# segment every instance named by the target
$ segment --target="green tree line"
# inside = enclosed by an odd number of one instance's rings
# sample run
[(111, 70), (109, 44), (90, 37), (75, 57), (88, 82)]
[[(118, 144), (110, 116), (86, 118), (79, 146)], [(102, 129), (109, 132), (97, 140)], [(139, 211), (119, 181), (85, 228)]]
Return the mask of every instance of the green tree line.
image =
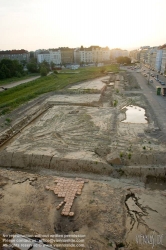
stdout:
[(30, 73), (40, 73), (42, 77), (43, 76), (46, 76), (50, 70), (50, 66), (48, 62), (44, 61), (43, 62), (38, 64), (35, 59), (31, 59), (29, 63), (27, 64), (27, 68)]
[[(29, 73), (40, 73), (42, 77), (43, 76), (46, 76), (50, 70), (50, 64), (45, 61), (39, 64), (37, 62), (35, 58), (31, 58), (29, 62), (27, 63), (25, 62), (21, 63), (20, 64), (18, 60), (2, 59), (0, 62), (0, 80), (13, 77), (19, 77), (23, 76), (27, 74), (28, 73), (23, 70), (23, 68), (26, 66)], [(53, 68), (53, 63), (51, 65)]]
[(24, 73), (23, 69), (23, 65), (18, 62), (17, 60), (3, 59), (0, 62), (0, 79), (4, 79), (14, 77), (21, 77)]
[(125, 57), (121, 56), (116, 58), (117, 62), (118, 63), (124, 64), (122, 63), (130, 64), (131, 63), (131, 59), (129, 57)]

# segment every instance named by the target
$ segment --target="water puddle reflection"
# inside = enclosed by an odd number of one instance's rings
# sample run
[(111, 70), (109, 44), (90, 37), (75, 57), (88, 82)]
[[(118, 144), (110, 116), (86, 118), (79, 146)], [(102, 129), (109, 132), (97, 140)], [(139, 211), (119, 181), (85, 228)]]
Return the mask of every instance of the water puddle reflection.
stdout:
[(148, 123), (147, 118), (145, 115), (145, 109), (142, 108), (138, 106), (128, 105), (130, 106), (126, 106), (121, 109), (126, 109), (126, 119), (121, 122), (128, 123), (144, 123), (144, 124)]

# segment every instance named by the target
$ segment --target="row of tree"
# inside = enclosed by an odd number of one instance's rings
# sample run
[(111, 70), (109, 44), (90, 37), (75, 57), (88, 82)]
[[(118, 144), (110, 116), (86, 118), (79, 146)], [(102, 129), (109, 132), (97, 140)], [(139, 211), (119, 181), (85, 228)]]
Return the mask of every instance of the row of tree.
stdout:
[[(29, 73), (40, 73), (42, 77), (43, 76), (46, 76), (50, 70), (50, 64), (45, 61), (40, 64), (38, 64), (36, 60), (33, 58), (31, 58), (29, 62), (29, 63), (24, 62), (20, 63), (19, 62), (18, 60), (2, 59), (0, 62), (0, 80), (13, 77), (20, 77), (27, 74), (27, 71), (24, 70), (24, 67), (26, 67)], [(52, 67), (55, 65), (51, 65)]]
[(121, 56), (116, 58), (117, 62), (117, 63), (124, 64), (125, 63), (126, 64), (130, 64), (131, 63), (131, 59), (129, 57), (125, 57)]
[(41, 63), (39, 65), (35, 59), (31, 59), (29, 63), (27, 64), (27, 68), (29, 72), (34, 73), (39, 73), (43, 76), (47, 75), (50, 70), (50, 66), (48, 62), (44, 61)]
[(13, 77), (21, 77), (24, 73), (23, 69), (23, 65), (18, 62), (17, 60), (3, 59), (0, 62), (0, 79), (3, 79)]

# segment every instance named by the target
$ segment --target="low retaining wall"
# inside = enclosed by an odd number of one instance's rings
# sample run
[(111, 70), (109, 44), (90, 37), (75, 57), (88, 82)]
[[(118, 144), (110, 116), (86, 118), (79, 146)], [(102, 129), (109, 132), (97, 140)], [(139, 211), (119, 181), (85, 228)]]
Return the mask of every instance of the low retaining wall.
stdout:
[(112, 173), (112, 167), (107, 163), (103, 161), (98, 160), (80, 159), (65, 158), (54, 156), (49, 155), (29, 154), (25, 154), (22, 152), (16, 152), (18, 153), (11, 152), (7, 152), (6, 150), (2, 150), (0, 154), (0, 167), (10, 167), (26, 169), (38, 169), (43, 168), (54, 169), (58, 171), (62, 171), (69, 172), (71, 171), (76, 172), (80, 172), (91, 173), (109, 175)]
[(165, 167), (163, 166), (127, 166), (120, 168), (119, 172), (121, 172), (121, 175), (129, 176), (134, 177), (145, 177), (149, 176), (162, 177), (166, 177), (166, 165)]

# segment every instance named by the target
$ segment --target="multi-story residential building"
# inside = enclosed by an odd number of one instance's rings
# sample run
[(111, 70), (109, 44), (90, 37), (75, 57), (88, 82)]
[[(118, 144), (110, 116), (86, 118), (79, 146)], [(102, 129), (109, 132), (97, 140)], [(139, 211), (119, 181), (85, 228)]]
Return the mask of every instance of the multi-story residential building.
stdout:
[(141, 49), (140, 52), (140, 62), (144, 64), (146, 64), (148, 60), (148, 49)]
[(99, 46), (91, 46), (87, 48), (85, 48), (82, 46), (79, 48), (75, 49), (74, 54), (74, 62), (77, 63), (97, 63), (104, 62), (110, 60), (110, 51), (108, 47), (103, 48)]
[(157, 71), (161, 71), (161, 67), (162, 57), (163, 51), (160, 46), (157, 51), (156, 59), (156, 63), (155, 68)]
[(38, 63), (42, 63), (44, 61), (48, 62), (50, 65), (51, 63), (52, 62), (57, 65), (61, 64), (61, 51), (58, 49), (50, 49), (48, 50), (39, 50), (35, 52), (35, 54), (37, 57), (37, 61)]
[(0, 51), (0, 60), (5, 59), (3, 58), (7, 58), (11, 60), (18, 60), (20, 62), (24, 61), (28, 62), (29, 60), (29, 52), (23, 49), (19, 50), (14, 50)]
[(156, 64), (157, 50), (158, 49), (154, 50), (154, 51), (151, 55), (150, 68), (155, 70)]
[(82, 45), (79, 51), (80, 59), (81, 64), (82, 63), (91, 63), (96, 59), (94, 59), (95, 57), (95, 53), (92, 53), (92, 49), (90, 47), (88, 48), (84, 48)]
[(162, 52), (163, 50), (162, 56), (161, 69), (161, 71), (159, 71), (163, 74), (166, 74), (166, 44), (162, 46), (161, 45)]
[(129, 51), (125, 50), (122, 50), (122, 56), (124, 57), (128, 57), (129, 55)]
[(73, 63), (74, 61), (74, 49), (73, 49), (66, 47), (63, 47), (59, 48), (59, 49), (61, 53), (61, 60), (62, 64), (66, 64)]
[(157, 51), (158, 47), (150, 47), (148, 50), (147, 55), (147, 59), (146, 64), (148, 68), (150, 68), (155, 69), (156, 61)]
[(140, 62), (144, 63), (146, 66), (163, 74), (166, 73), (166, 44), (162, 45), (164, 46), (154, 47), (145, 46), (147, 47), (142, 49), (140, 52)]
[(151, 47), (149, 46), (141, 46), (140, 48), (141, 50), (145, 49), (149, 49)]
[(42, 63), (44, 60), (50, 64), (52, 62), (57, 65), (62, 64), (70, 64), (74, 62), (74, 50), (69, 48), (58, 48), (58, 49), (40, 50), (36, 51), (37, 59), (38, 63)]
[(130, 57), (132, 61), (140, 61), (140, 51), (138, 50), (132, 50), (131, 52), (130, 50), (129, 57)]
[(40, 54), (41, 54), (47, 51), (48, 50), (43, 49), (39, 49), (34, 52), (34, 57), (37, 58), (39, 53)]
[(80, 62), (80, 48), (76, 48), (75, 50), (74, 48), (74, 63), (80, 64), (81, 60)]
[(92, 46), (90, 47), (92, 51), (92, 62), (99, 62), (99, 63), (110, 60), (110, 51), (108, 47), (100, 48), (102, 47), (96, 46)]
[(39, 63), (43, 63), (41, 62), (45, 61), (50, 64), (50, 55), (49, 51), (46, 51), (42, 52), (38, 54), (37, 55), (37, 62)]
[(129, 56), (129, 52), (127, 50), (123, 50), (119, 48), (115, 48), (117, 49), (113, 49), (110, 51), (110, 55), (112, 59), (114, 59), (121, 56), (124, 57), (128, 57)]
[(56, 65), (57, 65), (61, 64), (62, 60), (61, 62), (61, 51), (58, 49), (49, 49), (50, 57), (50, 64), (52, 62)]

